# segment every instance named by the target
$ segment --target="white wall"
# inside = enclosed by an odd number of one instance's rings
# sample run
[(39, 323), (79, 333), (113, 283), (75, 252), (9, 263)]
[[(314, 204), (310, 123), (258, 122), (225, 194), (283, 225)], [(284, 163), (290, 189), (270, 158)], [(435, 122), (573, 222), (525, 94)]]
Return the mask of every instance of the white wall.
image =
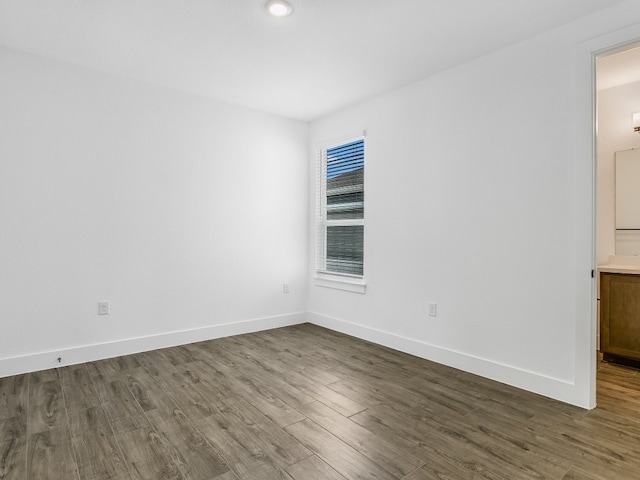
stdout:
[[(363, 295), (311, 286), (307, 295), (308, 267), (315, 255), (313, 228), (315, 169), (309, 167), (309, 129), (307, 125), (0, 48), (0, 376), (51, 366), (62, 355), (63, 364), (300, 321), (308, 308), (311, 321), (582, 406), (591, 406), (595, 325), (592, 309), (593, 225), (589, 53), (640, 36), (640, 12), (634, 0), (320, 120), (311, 125), (311, 160), (317, 143), (367, 130), (366, 265), (367, 294)], [(97, 300), (110, 300), (112, 312), (107, 318), (95, 315)], [(427, 302), (438, 302), (438, 317), (427, 317)], [(282, 294), (282, 282), (291, 282), (291, 294)]]
[(640, 81), (629, 84), (598, 91), (598, 150), (597, 173), (598, 177), (597, 190), (597, 223), (598, 227), (597, 258), (598, 264), (606, 264), (610, 255), (615, 253), (615, 152), (635, 148), (640, 148), (640, 134), (633, 132), (631, 122), (633, 113), (640, 112)]
[[(128, 80), (5, 49), (0, 50), (0, 376), (51, 366), (60, 354), (64, 364), (238, 332), (304, 321), (307, 301), (307, 179), (308, 125)], [(97, 301), (111, 301), (111, 315), (97, 316)], [(282, 282), (290, 282), (291, 293), (283, 295)]]
[[(367, 130), (365, 180), (365, 277), (368, 293), (361, 295), (315, 286), (310, 287), (309, 309), (311, 321), (453, 366), (583, 406), (592, 406), (595, 339), (591, 272), (593, 251), (592, 160), (590, 153), (590, 62), (593, 38), (640, 21), (638, 5), (630, 2), (513, 46), (335, 114), (311, 124), (311, 146), (363, 129)], [(427, 302), (438, 302), (438, 317), (427, 317)], [(310, 169), (310, 185), (314, 185), (315, 169)]]

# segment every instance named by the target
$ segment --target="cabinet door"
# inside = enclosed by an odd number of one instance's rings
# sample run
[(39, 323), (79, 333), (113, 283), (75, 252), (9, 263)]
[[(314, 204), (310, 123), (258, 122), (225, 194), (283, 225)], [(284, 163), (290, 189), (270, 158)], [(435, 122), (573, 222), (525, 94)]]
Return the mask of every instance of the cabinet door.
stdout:
[(640, 275), (634, 275), (602, 273), (600, 286), (601, 290), (601, 349), (602, 353), (608, 353), (634, 359), (640, 359)]

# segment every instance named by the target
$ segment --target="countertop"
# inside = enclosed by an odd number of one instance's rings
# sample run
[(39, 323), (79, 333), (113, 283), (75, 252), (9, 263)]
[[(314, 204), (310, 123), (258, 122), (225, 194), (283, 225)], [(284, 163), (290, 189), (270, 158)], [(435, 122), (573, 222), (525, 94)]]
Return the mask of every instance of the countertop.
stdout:
[(608, 264), (598, 266), (597, 268), (598, 272), (609, 273), (636, 274), (640, 274), (640, 256), (612, 255), (610, 255)]
[(640, 275), (640, 265), (613, 264), (609, 264), (603, 265), (597, 267), (598, 272), (603, 273), (614, 273), (631, 274)]

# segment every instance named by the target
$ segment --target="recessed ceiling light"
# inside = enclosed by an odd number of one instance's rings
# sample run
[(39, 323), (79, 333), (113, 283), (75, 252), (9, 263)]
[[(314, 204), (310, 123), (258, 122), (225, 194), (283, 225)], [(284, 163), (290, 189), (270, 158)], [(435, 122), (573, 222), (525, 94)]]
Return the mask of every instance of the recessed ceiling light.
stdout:
[(287, 1), (283, 0), (268, 0), (265, 5), (266, 10), (273, 16), (280, 17), (284, 17), (290, 15), (292, 12), (292, 7)]

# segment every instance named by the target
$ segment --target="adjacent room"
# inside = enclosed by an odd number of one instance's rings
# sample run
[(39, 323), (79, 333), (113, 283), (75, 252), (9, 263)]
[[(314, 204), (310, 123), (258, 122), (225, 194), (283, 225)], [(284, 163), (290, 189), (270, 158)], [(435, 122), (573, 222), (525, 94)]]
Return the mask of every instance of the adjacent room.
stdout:
[(632, 52), (640, 40), (640, 5), (635, 0), (468, 0), (450, 1), (402, 0), (0, 0), (0, 479), (38, 480), (461, 479), (471, 478), (634, 479), (640, 465), (640, 380), (634, 367), (600, 362), (598, 268), (623, 249), (615, 221), (614, 152), (638, 147), (631, 117), (640, 112), (638, 80), (604, 85), (599, 67), (621, 52)]

